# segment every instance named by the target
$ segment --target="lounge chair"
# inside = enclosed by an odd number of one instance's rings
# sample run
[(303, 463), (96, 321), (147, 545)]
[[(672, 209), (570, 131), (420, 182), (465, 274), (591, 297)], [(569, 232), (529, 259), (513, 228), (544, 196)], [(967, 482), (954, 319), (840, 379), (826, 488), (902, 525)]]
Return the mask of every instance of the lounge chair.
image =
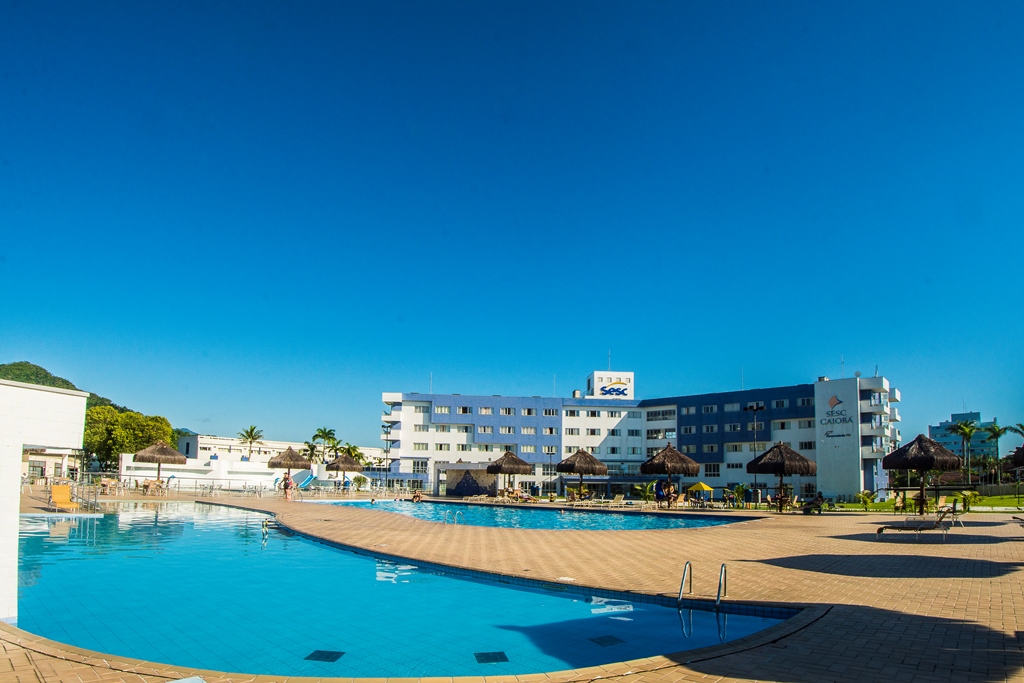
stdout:
[(876, 540), (880, 540), (883, 532), (887, 530), (902, 531), (914, 531), (919, 542), (921, 533), (927, 531), (941, 531), (943, 535), (943, 541), (946, 542), (946, 537), (951, 526), (951, 522), (946, 521), (947, 517), (952, 515), (952, 508), (946, 508), (941, 510), (935, 519), (916, 522), (912, 522), (909, 518), (902, 524), (885, 525), (878, 528), (876, 532)]
[(72, 511), (78, 511), (79, 504), (71, 500), (70, 485), (52, 485), (50, 492), (50, 496), (48, 506), (55, 511), (67, 510)]

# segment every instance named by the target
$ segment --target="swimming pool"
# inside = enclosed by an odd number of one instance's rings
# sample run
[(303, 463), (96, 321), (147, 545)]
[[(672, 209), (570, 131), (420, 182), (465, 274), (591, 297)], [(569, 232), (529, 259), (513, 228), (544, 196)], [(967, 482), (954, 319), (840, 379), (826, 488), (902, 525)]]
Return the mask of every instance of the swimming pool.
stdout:
[(59, 641), (106, 653), (183, 666), (237, 672), (311, 676), (390, 677), (485, 675), (543, 672), (601, 664), (702, 647), (742, 637), (777, 623), (779, 619), (689, 611), (611, 597), (511, 585), (360, 555), (274, 530), (264, 544), (260, 528), (263, 514), (191, 503), (127, 504), (100, 519), (57, 520), (51, 517), (22, 517), (19, 562), (19, 628)]
[(444, 522), (446, 514), (450, 523), (458, 511), (458, 523), (479, 526), (504, 527), (535, 529), (636, 530), (695, 528), (721, 525), (749, 520), (753, 518), (731, 514), (705, 515), (694, 513), (668, 515), (622, 511), (617, 508), (612, 511), (598, 511), (582, 508), (565, 510), (564, 514), (558, 510), (525, 505), (514, 506), (470, 505), (455, 503), (432, 502), (414, 503), (409, 501), (379, 500), (372, 506), (368, 500), (315, 502), (316, 503), (362, 507), (397, 513), (432, 522)]

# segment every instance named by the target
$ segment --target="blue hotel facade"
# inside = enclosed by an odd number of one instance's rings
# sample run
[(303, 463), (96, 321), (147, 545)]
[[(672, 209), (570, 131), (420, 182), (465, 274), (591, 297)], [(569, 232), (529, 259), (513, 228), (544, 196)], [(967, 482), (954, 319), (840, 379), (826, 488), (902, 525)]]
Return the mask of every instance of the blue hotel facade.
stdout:
[(548, 492), (561, 492), (567, 482), (554, 469), (555, 464), (583, 447), (609, 466), (609, 475), (587, 479), (592, 484), (606, 485), (608, 493), (630, 493), (634, 485), (652, 480), (639, 474), (639, 465), (669, 442), (703, 466), (700, 475), (684, 485), (701, 480), (719, 490), (741, 484), (761, 488), (774, 484), (747, 474), (744, 466), (772, 443), (782, 441), (818, 463), (818, 476), (796, 479), (799, 493), (809, 495), (818, 490), (835, 499), (849, 499), (862, 489), (876, 490), (887, 486), (887, 475), (880, 469), (880, 458), (899, 445), (898, 411), (892, 404), (900, 400), (899, 392), (882, 377), (833, 380), (823, 377), (812, 383), (769, 388), (658, 398), (637, 399), (632, 372), (596, 371), (587, 378), (586, 389), (566, 398), (540, 397), (475, 396), (455, 394), (384, 393), (383, 440), (389, 461), (388, 482), (426, 489), (436, 494), (444, 493), (446, 468), (455, 462), (483, 465), (509, 450), (536, 467), (533, 474), (519, 477), (520, 483)]

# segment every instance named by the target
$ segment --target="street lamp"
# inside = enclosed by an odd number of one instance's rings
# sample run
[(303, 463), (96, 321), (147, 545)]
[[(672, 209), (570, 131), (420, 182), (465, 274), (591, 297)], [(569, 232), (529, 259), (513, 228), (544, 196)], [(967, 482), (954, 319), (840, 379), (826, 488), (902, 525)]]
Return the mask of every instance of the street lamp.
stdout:
[(382, 466), (382, 474), (383, 484), (382, 488), (387, 489), (387, 472), (389, 468), (391, 442), (390, 437), (393, 425), (386, 423), (381, 426), (384, 437), (384, 454)]
[[(756, 401), (750, 403), (742, 409), (746, 412), (751, 412), (753, 417), (753, 426), (754, 438), (751, 451), (756, 454), (757, 450), (757, 434), (758, 430), (757, 413), (766, 409), (766, 405), (760, 405), (760, 402)], [(754, 487), (755, 491), (759, 491), (757, 484), (757, 476), (755, 472), (754, 479)]]

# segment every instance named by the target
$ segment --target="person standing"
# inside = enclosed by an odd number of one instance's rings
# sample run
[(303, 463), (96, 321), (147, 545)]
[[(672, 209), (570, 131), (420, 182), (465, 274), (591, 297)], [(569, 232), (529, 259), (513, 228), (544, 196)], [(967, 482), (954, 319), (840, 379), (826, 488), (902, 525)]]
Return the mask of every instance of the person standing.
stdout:
[(292, 495), (291, 491), (292, 487), (292, 481), (289, 474), (286, 474), (282, 482), (282, 488), (284, 489), (285, 499), (287, 501), (292, 501)]

